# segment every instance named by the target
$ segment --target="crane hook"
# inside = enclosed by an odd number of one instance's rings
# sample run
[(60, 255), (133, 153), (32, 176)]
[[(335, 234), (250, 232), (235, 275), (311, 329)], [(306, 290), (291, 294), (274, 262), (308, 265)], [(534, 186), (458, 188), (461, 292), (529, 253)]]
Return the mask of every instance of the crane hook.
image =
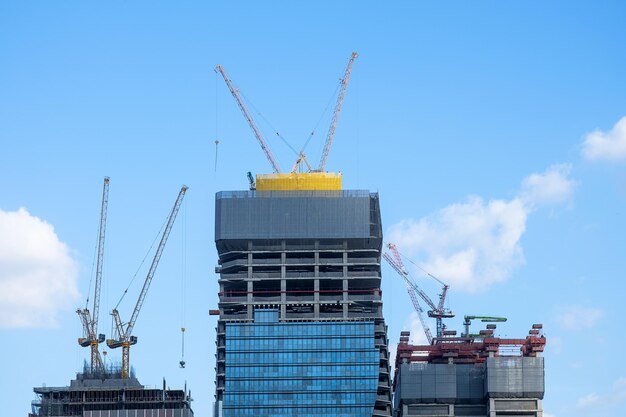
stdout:
[(181, 327), (182, 346), (181, 355), (181, 359), (179, 363), (179, 367), (181, 368), (185, 368), (184, 353), (184, 341), (185, 327)]

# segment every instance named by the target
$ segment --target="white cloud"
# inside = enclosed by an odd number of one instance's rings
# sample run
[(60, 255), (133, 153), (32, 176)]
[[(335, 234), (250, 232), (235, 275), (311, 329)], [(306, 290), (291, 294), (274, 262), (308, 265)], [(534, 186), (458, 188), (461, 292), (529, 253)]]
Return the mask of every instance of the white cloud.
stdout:
[(546, 347), (546, 349), (553, 353), (557, 355), (561, 354), (563, 349), (563, 341), (561, 337), (555, 336), (551, 336), (549, 342)]
[(522, 188), (520, 192), (520, 197), (525, 204), (531, 207), (547, 204), (555, 204), (564, 202), (570, 200), (573, 194), (576, 183), (569, 176), (571, 172), (571, 164), (557, 164), (548, 168), (545, 173), (540, 174), (534, 173), (525, 178), (522, 183)]
[(600, 399), (600, 396), (594, 392), (579, 398), (577, 401), (577, 407), (580, 408), (585, 408), (593, 406), (599, 403)]
[[(620, 376), (614, 383), (608, 392), (597, 394), (599, 393), (593, 392), (581, 397), (577, 400), (576, 405), (577, 408), (584, 411), (587, 416), (591, 408), (596, 412), (602, 412), (602, 415), (610, 415), (623, 415), (623, 407), (626, 400), (626, 378)], [(617, 411), (619, 414), (612, 412)]]
[(429, 343), (419, 318), (417, 312), (412, 312), (405, 322), (402, 330), (406, 330), (410, 331), (410, 336), (409, 343), (416, 345), (428, 345)]
[(587, 135), (583, 143), (582, 153), (585, 158), (589, 160), (610, 160), (614, 161), (626, 158), (626, 116), (620, 119), (613, 127), (610, 131), (606, 132), (599, 130), (595, 130)]
[(494, 283), (505, 280), (513, 270), (524, 262), (523, 251), (519, 241), (525, 230), (528, 215), (540, 205), (561, 203), (571, 198), (575, 187), (575, 182), (569, 178), (571, 166), (567, 165), (553, 165), (542, 174), (532, 174), (524, 179), (518, 195), (510, 200), (496, 199), (487, 201), (475, 196), (469, 197), (466, 202), (453, 204), (419, 220), (407, 219), (392, 226), (388, 231), (389, 241), (395, 243), (401, 252), (418, 259), (421, 267), (437, 276), (458, 290), (472, 292), (484, 289)]
[(75, 263), (68, 253), (67, 246), (59, 240), (52, 226), (39, 218), (32, 215), (23, 207), (16, 211), (0, 211), (0, 328), (37, 327), (50, 326), (56, 324), (56, 315), (60, 310), (70, 307), (79, 295), (77, 288), (77, 271)]
[(602, 318), (603, 313), (600, 309), (575, 305), (564, 307), (558, 309), (556, 317), (557, 322), (564, 328), (570, 330), (582, 330), (591, 328)]

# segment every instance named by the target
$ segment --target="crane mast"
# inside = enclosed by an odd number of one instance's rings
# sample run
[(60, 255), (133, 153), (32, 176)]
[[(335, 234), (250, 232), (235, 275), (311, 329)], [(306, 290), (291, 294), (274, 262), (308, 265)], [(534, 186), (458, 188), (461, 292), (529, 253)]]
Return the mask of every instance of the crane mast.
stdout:
[(342, 107), (351, 73), (353, 63), (358, 56), (358, 52), (353, 52), (349, 61), (343, 78), (342, 78), (340, 91), (338, 96), (333, 115), (320, 161), (318, 169), (319, 172), (323, 172), (326, 166), (327, 159), (329, 154), (336, 128)]
[(280, 167), (271, 150), (263, 137), (252, 116), (248, 110), (238, 91), (234, 86), (232, 82), (221, 65), (217, 65), (215, 72), (221, 74), (244, 116), (271, 165), (275, 173), (279, 173), (281, 171)]
[(122, 347), (122, 378), (128, 378), (130, 374), (129, 356), (130, 346), (137, 343), (137, 337), (132, 335), (132, 332), (140, 311), (144, 302), (149, 288), (164, 249), (166, 243), (188, 187), (183, 185), (178, 195), (174, 205), (170, 213), (164, 230), (139, 296), (130, 319), (126, 324), (122, 322), (117, 308), (113, 309), (112, 314), (115, 325), (115, 331), (116, 339), (108, 339), (106, 342), (109, 348), (115, 348)]
[(84, 347), (90, 346), (90, 372), (100, 372), (104, 370), (103, 363), (99, 353), (98, 344), (104, 342), (105, 335), (97, 333), (98, 328), (100, 293), (102, 278), (102, 273), (107, 215), (108, 211), (109, 177), (105, 177), (103, 186), (101, 210), (97, 251), (96, 273), (95, 278), (93, 308), (91, 312), (86, 308), (76, 310), (79, 316), (83, 325), (83, 337), (78, 339), (79, 344)]

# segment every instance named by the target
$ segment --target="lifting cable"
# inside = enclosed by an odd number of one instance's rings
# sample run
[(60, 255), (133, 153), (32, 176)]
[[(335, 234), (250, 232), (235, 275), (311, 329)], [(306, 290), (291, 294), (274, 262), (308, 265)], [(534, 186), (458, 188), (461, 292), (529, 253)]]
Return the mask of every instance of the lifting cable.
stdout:
[(94, 250), (92, 264), (91, 268), (89, 285), (85, 304), (85, 309), (87, 309), (88, 308), (89, 300), (91, 292), (91, 286), (93, 281), (94, 273), (94, 269), (96, 261), (97, 254), (97, 250), (99, 239), (99, 230), (98, 228), (96, 243), (94, 247)]
[(218, 153), (218, 147), (219, 143), (218, 134), (218, 110), (219, 106), (218, 95), (218, 89), (217, 87), (218, 83), (217, 72), (215, 72), (215, 142), (214, 140), (215, 146), (215, 157), (214, 172), (216, 173), (217, 169)]
[(326, 114), (333, 100), (337, 95), (338, 91), (342, 84), (343, 80), (340, 81), (329, 99), (327, 104), (325, 108), (319, 118), (315, 126), (312, 130), (304, 144), (300, 152), (304, 152), (314, 134), (322, 120)]
[(185, 368), (184, 351), (184, 338), (186, 329), (185, 325), (186, 319), (186, 277), (187, 261), (186, 257), (187, 241), (187, 213), (186, 202), (183, 201), (181, 225), (182, 229), (181, 250), (181, 340), (181, 359), (179, 363), (180, 368)]
[(114, 309), (116, 310), (124, 298), (127, 292), (140, 271), (142, 267), (152, 250), (156, 242), (159, 238), (168, 220), (169, 214), (160, 228), (151, 245), (140, 264), (125, 290), (119, 300)]
[(280, 139), (297, 155), (299, 155), (298, 151), (287, 141), (269, 121), (244, 94), (240, 91), (239, 92), (239, 93), (243, 98), (258, 115), (263, 119)]

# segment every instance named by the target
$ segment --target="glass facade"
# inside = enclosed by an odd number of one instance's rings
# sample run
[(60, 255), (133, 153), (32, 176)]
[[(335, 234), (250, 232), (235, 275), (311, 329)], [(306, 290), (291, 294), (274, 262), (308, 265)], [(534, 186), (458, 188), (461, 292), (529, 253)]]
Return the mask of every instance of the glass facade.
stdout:
[(226, 349), (225, 386), (222, 411), (224, 417), (247, 416), (323, 416), (344, 417), (371, 416), (376, 400), (379, 377), (380, 349), (375, 345), (374, 330), (374, 321), (334, 322), (279, 322), (279, 309), (255, 309), (254, 322), (226, 323)]

